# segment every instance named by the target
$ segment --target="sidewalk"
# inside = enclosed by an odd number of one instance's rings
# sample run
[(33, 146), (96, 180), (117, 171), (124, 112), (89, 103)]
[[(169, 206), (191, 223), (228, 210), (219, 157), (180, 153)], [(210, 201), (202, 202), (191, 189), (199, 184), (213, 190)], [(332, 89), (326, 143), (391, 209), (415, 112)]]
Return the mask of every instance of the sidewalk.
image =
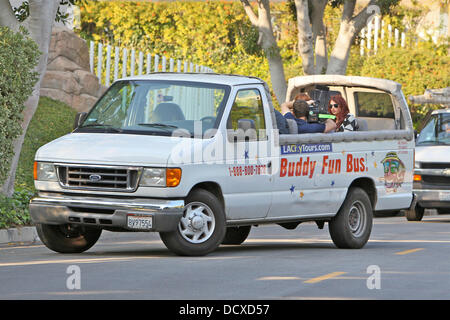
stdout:
[(40, 241), (34, 226), (27, 227), (23, 227), (6, 229), (0, 229), (0, 245), (4, 244), (22, 242), (36, 242)]

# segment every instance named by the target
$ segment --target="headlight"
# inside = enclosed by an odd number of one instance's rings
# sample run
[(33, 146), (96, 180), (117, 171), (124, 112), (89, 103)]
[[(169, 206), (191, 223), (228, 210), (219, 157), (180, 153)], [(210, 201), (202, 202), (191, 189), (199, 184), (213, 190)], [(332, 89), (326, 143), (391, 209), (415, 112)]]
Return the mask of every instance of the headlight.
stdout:
[(166, 182), (165, 169), (159, 168), (145, 168), (142, 174), (141, 180), (140, 183), (141, 186), (157, 186), (164, 187), (166, 186)]
[(55, 167), (52, 163), (42, 162), (34, 162), (34, 179), (40, 181), (58, 181), (58, 180)]
[(155, 187), (176, 187), (180, 183), (181, 177), (181, 169), (177, 168), (144, 168), (140, 182), (140, 186)]
[(420, 167), (420, 162), (416, 161), (415, 162), (414, 168), (416, 169), (420, 169), (421, 165)]

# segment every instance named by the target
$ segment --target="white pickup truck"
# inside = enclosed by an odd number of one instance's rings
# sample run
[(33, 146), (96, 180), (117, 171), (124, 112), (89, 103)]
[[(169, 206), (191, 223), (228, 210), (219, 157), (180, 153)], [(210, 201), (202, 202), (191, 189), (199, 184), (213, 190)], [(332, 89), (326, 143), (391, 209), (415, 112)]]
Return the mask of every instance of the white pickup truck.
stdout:
[(258, 78), (232, 75), (157, 73), (117, 80), (88, 113), (77, 115), (74, 131), (41, 147), (36, 154), (34, 171), (35, 185), (40, 194), (30, 202), (30, 212), (40, 238), (48, 248), (61, 253), (83, 252), (95, 244), (103, 229), (113, 231), (157, 231), (167, 248), (179, 255), (206, 255), (222, 244), (241, 244), (248, 236), (251, 226), (273, 223), (291, 230), (304, 221), (315, 221), (320, 229), (327, 221), (332, 240), (339, 248), (362, 248), (371, 234), (373, 211), (409, 209), (415, 204), (412, 188), (414, 158), (414, 132), (408, 106), (398, 83), (380, 79), (328, 75), (299, 77), (289, 79), (287, 101), (300, 92), (312, 93), (319, 87), (344, 96), (362, 131), (331, 133), (297, 134), (295, 125), (288, 134), (279, 134), (274, 110), (267, 84)]

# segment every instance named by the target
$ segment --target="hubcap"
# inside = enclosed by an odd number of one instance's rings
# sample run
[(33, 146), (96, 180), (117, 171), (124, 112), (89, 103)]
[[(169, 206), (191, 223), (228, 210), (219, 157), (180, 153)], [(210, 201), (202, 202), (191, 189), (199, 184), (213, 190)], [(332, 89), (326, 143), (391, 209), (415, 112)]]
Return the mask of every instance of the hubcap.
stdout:
[(353, 234), (356, 237), (360, 236), (364, 231), (365, 230), (366, 220), (366, 211), (364, 205), (359, 201), (355, 201), (351, 206), (348, 218), (348, 222), (350, 230)]
[(191, 243), (197, 244), (202, 243), (206, 241), (210, 238), (213, 233), (215, 226), (215, 220), (213, 212), (206, 204), (199, 202), (192, 202), (186, 206), (178, 227), (180, 233), (184, 239)]

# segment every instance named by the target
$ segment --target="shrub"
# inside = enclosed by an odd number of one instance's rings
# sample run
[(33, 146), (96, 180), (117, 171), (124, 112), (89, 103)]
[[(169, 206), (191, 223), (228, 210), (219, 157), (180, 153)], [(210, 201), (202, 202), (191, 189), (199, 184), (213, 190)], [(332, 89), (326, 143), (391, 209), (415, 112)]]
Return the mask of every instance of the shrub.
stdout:
[(28, 207), (30, 199), (34, 196), (34, 192), (26, 189), (22, 189), (20, 190), (16, 190), (11, 198), (6, 197), (0, 193), (0, 229), (5, 228), (24, 225), (31, 225), (31, 219), (29, 213), (29, 207)]
[[(402, 84), (402, 89), (406, 99), (411, 95), (422, 95), (426, 89), (443, 88), (450, 86), (450, 57), (442, 54), (436, 49), (420, 47), (413, 49), (394, 48), (383, 50), (376, 55), (366, 58), (360, 70), (360, 75), (364, 76), (389, 79)], [(410, 104), (411, 113), (416, 127), (430, 109), (439, 108), (439, 106), (421, 105), (414, 105)]]
[(10, 168), (11, 160), (14, 154), (13, 145), (14, 140), (22, 133), (21, 123), (23, 118), (22, 113), (24, 109), (24, 103), (31, 94), (34, 86), (38, 78), (38, 74), (33, 71), (38, 62), (39, 52), (37, 44), (28, 37), (24, 29), (17, 33), (12, 31), (6, 27), (0, 27), (0, 164), (0, 185), (4, 183)]

